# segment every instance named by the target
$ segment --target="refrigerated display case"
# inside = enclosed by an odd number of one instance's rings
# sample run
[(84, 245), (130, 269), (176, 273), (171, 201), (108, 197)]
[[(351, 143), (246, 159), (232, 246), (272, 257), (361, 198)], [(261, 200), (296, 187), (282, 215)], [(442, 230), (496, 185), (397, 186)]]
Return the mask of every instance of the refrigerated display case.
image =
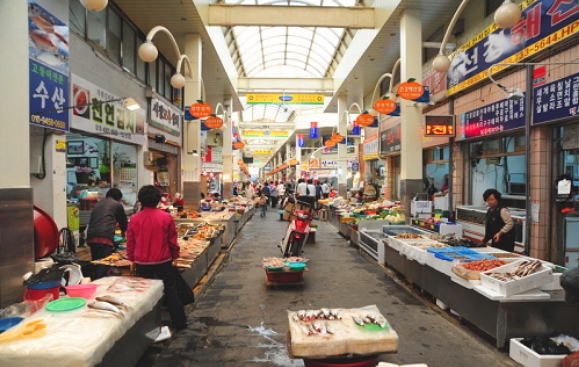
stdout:
[[(472, 206), (458, 206), (456, 209), (456, 223), (462, 225), (463, 233), (463, 238), (465, 238), (477, 242), (482, 242), (485, 234), (485, 220), (487, 209), (486, 207)], [(526, 229), (526, 210), (515, 208), (509, 208), (512, 217), (514, 222), (514, 226), (513, 230), (515, 235), (515, 248), (514, 252), (523, 254), (525, 247), (524, 248)]]

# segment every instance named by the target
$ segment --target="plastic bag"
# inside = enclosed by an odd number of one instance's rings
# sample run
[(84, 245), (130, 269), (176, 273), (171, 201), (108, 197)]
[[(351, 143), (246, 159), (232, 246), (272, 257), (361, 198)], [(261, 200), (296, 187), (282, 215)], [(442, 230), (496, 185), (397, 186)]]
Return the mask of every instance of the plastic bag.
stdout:
[(579, 351), (579, 340), (573, 337), (563, 334), (560, 335), (552, 338), (556, 343), (566, 345), (572, 353), (575, 352)]
[(11, 305), (3, 309), (0, 309), (0, 318), (13, 317), (23, 317), (25, 318), (33, 314), (44, 307), (47, 303), (53, 300), (52, 294), (47, 294), (47, 295), (37, 300), (26, 300), (22, 302)]

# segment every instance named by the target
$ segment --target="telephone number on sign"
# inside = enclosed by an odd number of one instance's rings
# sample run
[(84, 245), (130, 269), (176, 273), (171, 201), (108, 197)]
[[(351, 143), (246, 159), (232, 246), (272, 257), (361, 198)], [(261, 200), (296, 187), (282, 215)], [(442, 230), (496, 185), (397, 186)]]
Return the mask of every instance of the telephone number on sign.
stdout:
[(60, 129), (64, 129), (66, 128), (66, 124), (64, 121), (58, 120), (48, 117), (41, 117), (37, 115), (31, 115), (31, 122)]

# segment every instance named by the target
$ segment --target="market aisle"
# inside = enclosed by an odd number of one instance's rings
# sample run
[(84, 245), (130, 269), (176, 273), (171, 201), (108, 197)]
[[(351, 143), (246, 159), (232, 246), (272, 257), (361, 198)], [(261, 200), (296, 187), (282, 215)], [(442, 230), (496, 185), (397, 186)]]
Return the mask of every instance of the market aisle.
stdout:
[(170, 340), (155, 344), (138, 367), (175, 367), (202, 366), (206, 367), (249, 366), (304, 366), (301, 359), (292, 360), (287, 357), (285, 340), (288, 329), (286, 310), (330, 308), (353, 308), (376, 304), (399, 335), (398, 354), (381, 355), (378, 360), (400, 364), (427, 363), (429, 367), (520, 366), (504, 354), (499, 352), (490, 344), (481, 340), (463, 327), (452, 322), (422, 302), (386, 275), (383, 269), (370, 261), (347, 243), (330, 224), (319, 222), (316, 244), (306, 246), (303, 256), (309, 258), (308, 271), (304, 273), (305, 285), (300, 289), (294, 287), (270, 289), (265, 286), (265, 273), (260, 260), (265, 257), (282, 256), (277, 246), (287, 223), (280, 221), (276, 211), (270, 208), (265, 218), (256, 215), (245, 225), (220, 270), (202, 293), (197, 295), (196, 303), (189, 314), (189, 327), (173, 336)]

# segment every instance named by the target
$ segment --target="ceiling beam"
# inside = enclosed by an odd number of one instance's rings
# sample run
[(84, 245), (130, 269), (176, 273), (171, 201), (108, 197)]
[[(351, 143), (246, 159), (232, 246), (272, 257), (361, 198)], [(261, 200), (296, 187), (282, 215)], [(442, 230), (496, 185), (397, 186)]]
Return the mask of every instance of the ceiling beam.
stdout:
[(208, 26), (265, 26), (314, 27), (365, 29), (373, 29), (375, 24), (374, 19), (374, 9), (370, 7), (357, 6), (353, 7), (290, 6), (256, 5), (218, 4), (209, 4)]

